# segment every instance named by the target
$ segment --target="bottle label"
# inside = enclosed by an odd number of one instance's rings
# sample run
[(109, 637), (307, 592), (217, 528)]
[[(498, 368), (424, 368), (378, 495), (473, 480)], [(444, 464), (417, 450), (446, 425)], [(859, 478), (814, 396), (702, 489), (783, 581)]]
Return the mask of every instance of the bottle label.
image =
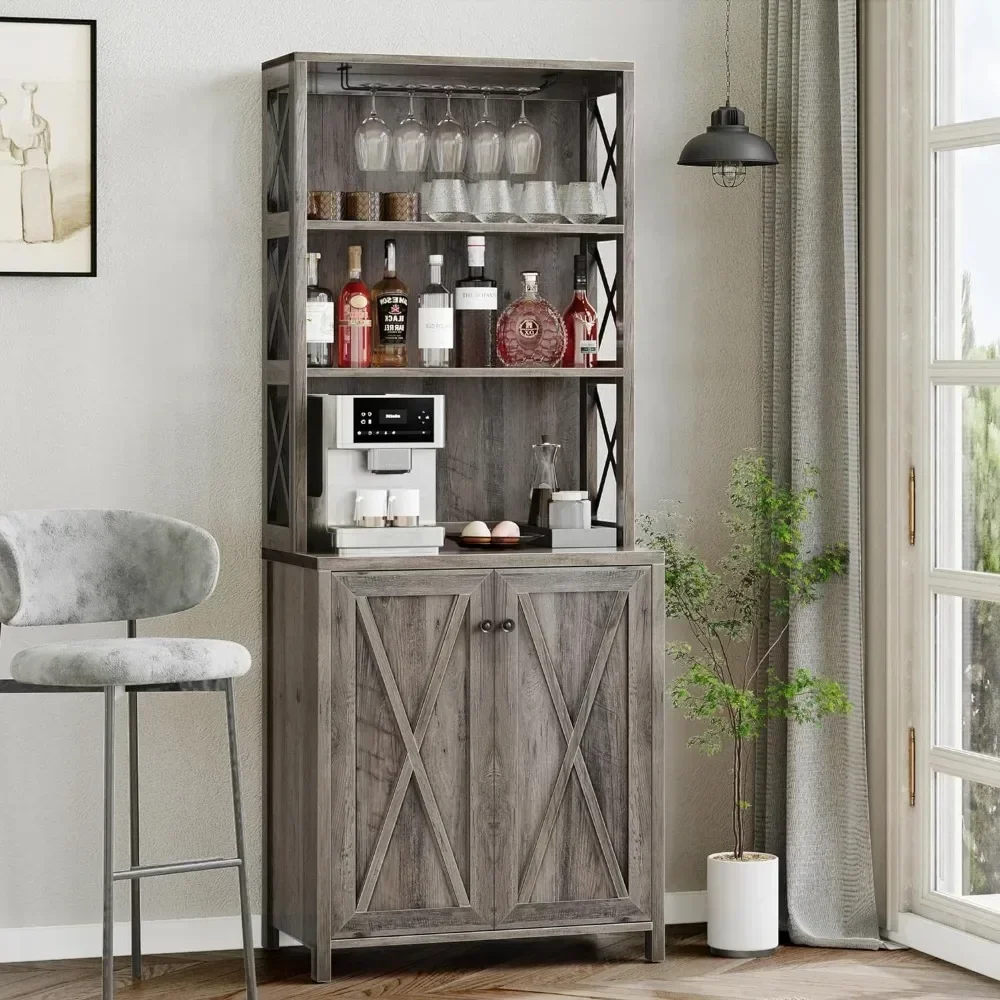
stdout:
[(379, 337), (381, 345), (390, 345), (397, 346), (406, 344), (406, 325), (408, 306), (408, 296), (398, 292), (389, 292), (379, 297), (376, 302), (376, 307), (378, 322)]
[(598, 352), (598, 344), (596, 340), (587, 340), (581, 341), (578, 345), (578, 350), (581, 355), (596, 355)]
[(497, 311), (498, 301), (497, 287), (468, 287), (460, 286), (455, 288), (454, 299), (454, 308), (458, 310), (488, 310)]
[(323, 343), (332, 344), (334, 340), (334, 302), (310, 301), (306, 303), (306, 343)]
[(418, 311), (418, 345), (420, 349), (452, 349), (454, 345), (454, 334), (453, 309), (449, 307), (443, 307), (421, 306)]

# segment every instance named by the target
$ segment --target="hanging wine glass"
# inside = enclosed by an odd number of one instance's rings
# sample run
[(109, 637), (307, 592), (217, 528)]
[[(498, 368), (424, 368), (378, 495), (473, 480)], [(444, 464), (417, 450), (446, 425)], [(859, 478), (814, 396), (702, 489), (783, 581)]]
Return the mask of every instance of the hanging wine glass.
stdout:
[(527, 118), (525, 110), (525, 92), (521, 91), (521, 115), (512, 125), (506, 135), (506, 156), (508, 168), (511, 175), (531, 175), (536, 172), (540, 158), (542, 141), (540, 134)]
[(376, 107), (376, 93), (374, 88), (371, 92), (371, 107), (368, 114), (359, 126), (355, 134), (354, 141), (357, 163), (362, 171), (382, 171), (388, 168), (391, 151), (391, 142), (392, 134), (385, 121), (378, 115)]
[(431, 138), (431, 147), (433, 164), (436, 171), (441, 174), (457, 174), (463, 172), (468, 146), (468, 134), (464, 126), (453, 117), (451, 109), (452, 92), (448, 91), (446, 113), (434, 128)]
[(470, 156), (471, 160), (470, 173), (475, 176), (491, 176), (499, 174), (503, 165), (504, 153), (504, 137), (502, 129), (489, 115), (489, 93), (484, 91), (484, 103), (482, 116), (471, 129), (470, 138)]
[(430, 147), (429, 142), (429, 131), (426, 125), (416, 117), (414, 107), (414, 93), (411, 87), (409, 93), (409, 108), (407, 114), (398, 124), (393, 134), (393, 152), (396, 166), (399, 171), (406, 172), (422, 173), (425, 169)]

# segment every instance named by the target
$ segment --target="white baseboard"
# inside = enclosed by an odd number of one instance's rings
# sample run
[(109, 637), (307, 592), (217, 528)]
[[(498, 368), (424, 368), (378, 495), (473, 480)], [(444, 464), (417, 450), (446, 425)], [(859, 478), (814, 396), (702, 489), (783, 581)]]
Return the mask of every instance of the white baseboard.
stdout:
[(708, 914), (707, 897), (707, 891), (696, 891), (668, 892), (664, 894), (665, 910), (665, 924), (669, 926), (675, 924), (706, 923)]
[[(102, 929), (100, 923), (16, 928), (0, 928), (0, 963), (55, 960), (97, 957), (101, 955)], [(241, 920), (238, 916), (142, 921), (143, 952), (149, 955), (222, 950), (239, 950), (242, 946)], [(131, 946), (131, 931), (129, 921), (117, 921), (114, 930), (114, 951), (116, 955), (129, 955)], [(252, 922), (255, 947), (260, 947), (260, 917), (254, 914)], [(294, 945), (300, 942), (283, 934), (279, 937), (281, 945)]]
[[(11, 928), (0, 928), (0, 963), (40, 961), (98, 957), (101, 953), (101, 924), (90, 924)], [(238, 916), (142, 921), (143, 952), (150, 955), (208, 951), (238, 950), (242, 947), (241, 924)], [(707, 919), (707, 900), (705, 891), (665, 893), (665, 924), (704, 923)], [(114, 930), (114, 949), (116, 956), (130, 953), (130, 924), (126, 921), (118, 921)], [(260, 918), (256, 914), (252, 919), (255, 946), (260, 947)], [(279, 940), (282, 946), (296, 945), (300, 942), (282, 933)]]

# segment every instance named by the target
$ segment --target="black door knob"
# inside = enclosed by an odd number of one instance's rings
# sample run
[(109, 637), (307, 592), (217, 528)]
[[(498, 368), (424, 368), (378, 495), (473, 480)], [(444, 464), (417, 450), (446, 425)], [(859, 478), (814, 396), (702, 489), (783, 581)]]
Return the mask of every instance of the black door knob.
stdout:
[(508, 618), (501, 622), (500, 627), (505, 633), (509, 633), (515, 630), (516, 624), (512, 619)]
[(481, 622), (479, 626), (480, 630), (484, 633), (492, 632), (494, 625), (491, 619), (486, 619)]

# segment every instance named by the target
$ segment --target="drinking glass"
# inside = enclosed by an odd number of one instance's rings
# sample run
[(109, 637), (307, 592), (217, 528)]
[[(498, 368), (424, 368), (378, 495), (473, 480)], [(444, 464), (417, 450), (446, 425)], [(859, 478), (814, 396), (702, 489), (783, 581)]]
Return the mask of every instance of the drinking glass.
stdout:
[(517, 212), (520, 217), (527, 222), (534, 223), (557, 223), (563, 218), (559, 206), (558, 192), (556, 184), (551, 181), (528, 181), (524, 183), (519, 206)]
[(451, 109), (452, 92), (448, 92), (446, 114), (434, 128), (431, 138), (431, 152), (435, 171), (441, 174), (457, 174), (463, 172), (468, 146), (468, 134), (464, 126), (453, 117)]
[(470, 138), (470, 146), (471, 162), (470, 173), (475, 176), (494, 176), (500, 173), (503, 165), (505, 145), (503, 131), (497, 123), (489, 117), (489, 94), (484, 92), (484, 103), (482, 116), (471, 129)]
[(426, 125), (416, 117), (414, 109), (414, 94), (411, 88), (409, 95), (409, 106), (408, 113), (398, 124), (393, 134), (393, 152), (396, 166), (399, 171), (405, 172), (422, 173), (425, 169), (429, 152), (429, 131)]
[(510, 181), (492, 178), (483, 180), (469, 185), (471, 209), (474, 216), (479, 222), (507, 222), (517, 219)]
[(359, 168), (363, 171), (382, 171), (388, 168), (391, 151), (391, 142), (392, 134), (386, 123), (378, 114), (376, 108), (376, 92), (371, 90), (371, 107), (368, 114), (359, 126), (355, 134), (354, 141), (356, 156)]
[(510, 175), (531, 175), (536, 172), (540, 158), (542, 141), (540, 134), (527, 118), (525, 111), (525, 96), (522, 92), (520, 117), (512, 124), (506, 135), (506, 159)]
[(607, 214), (606, 202), (603, 189), (600, 183), (596, 181), (570, 182), (561, 188), (561, 212), (570, 222), (578, 224), (595, 224), (603, 221)]
[(428, 217), (433, 221), (439, 222), (456, 221), (467, 221), (471, 219), (471, 212), (465, 182), (460, 179), (437, 178), (431, 181), (425, 210)]

